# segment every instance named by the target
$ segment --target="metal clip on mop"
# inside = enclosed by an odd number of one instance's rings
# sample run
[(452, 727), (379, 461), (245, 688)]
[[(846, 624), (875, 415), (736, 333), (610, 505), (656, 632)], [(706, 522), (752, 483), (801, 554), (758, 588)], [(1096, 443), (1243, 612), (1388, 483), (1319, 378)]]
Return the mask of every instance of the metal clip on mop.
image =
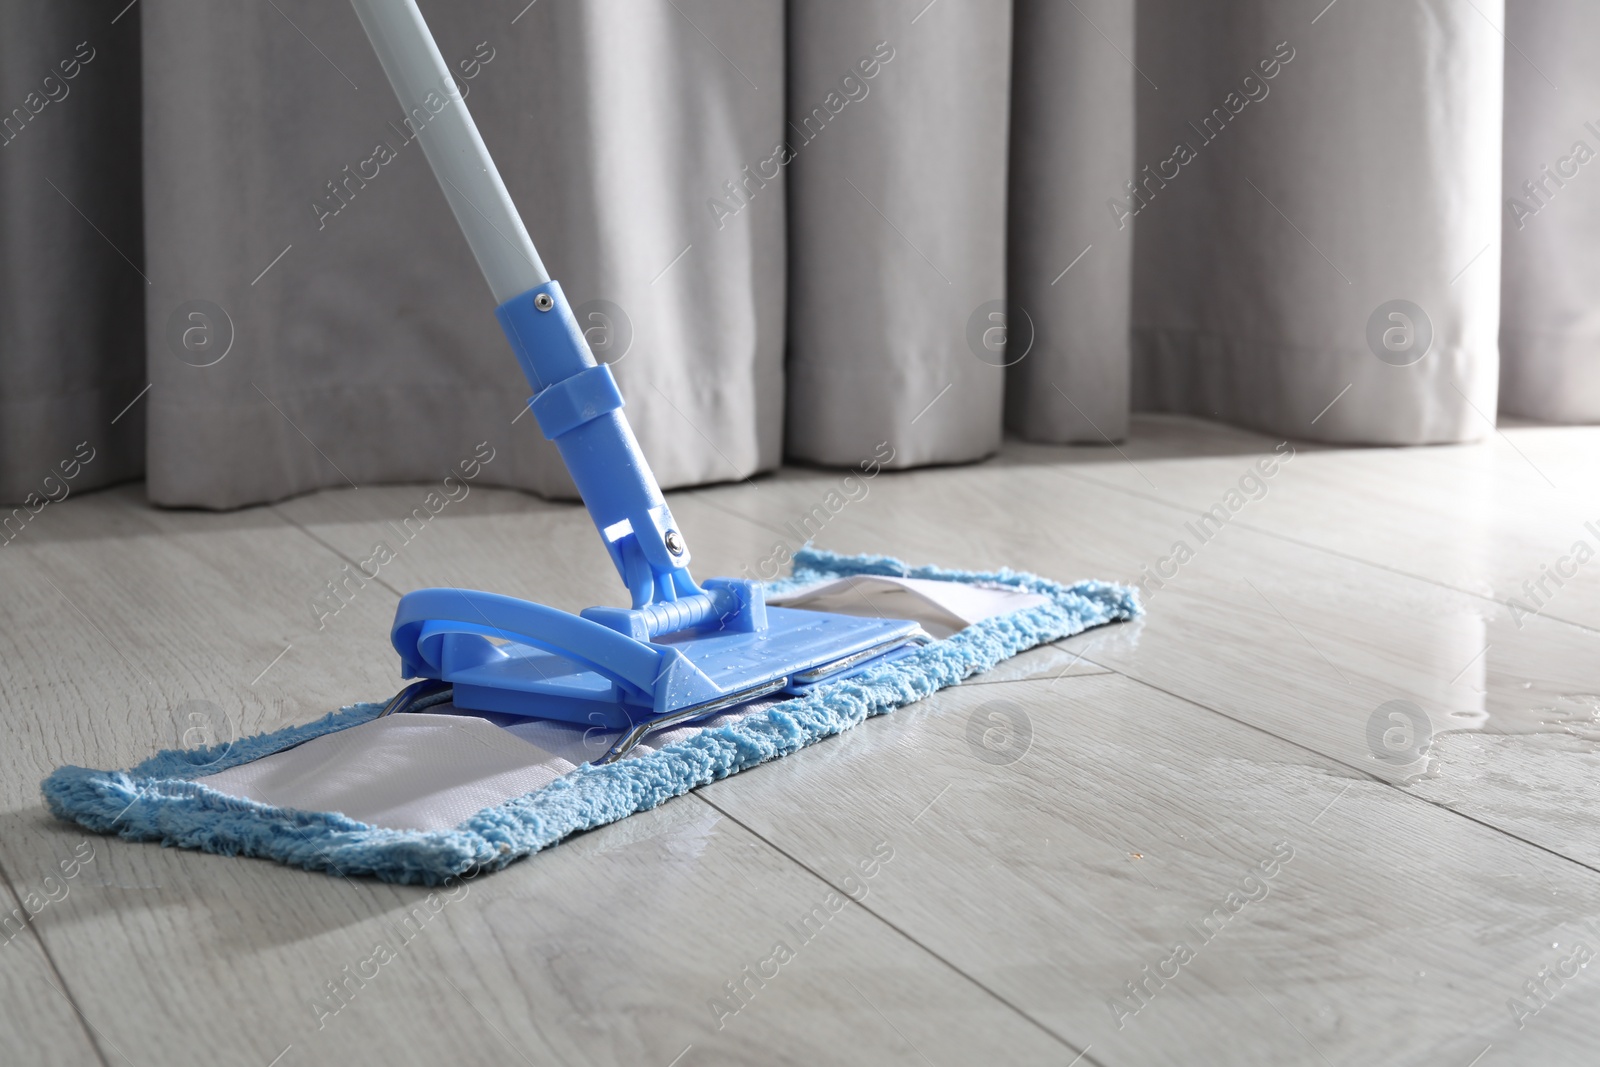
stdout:
[(624, 402), (609, 366), (597, 364), (558, 283), (550, 280), (414, 0), (351, 0), (494, 295), (500, 322), (535, 394), (528, 403), (545, 437), (556, 444), (633, 603), (631, 609), (592, 607), (577, 615), (498, 594), (451, 588), (422, 589), (402, 597), (390, 635), (405, 677), (425, 679), (397, 693), (384, 715), (451, 701), (459, 708), (569, 721), (622, 731), (600, 764), (618, 759), (653, 730), (690, 721), (780, 690), (795, 693), (860, 671), (929, 640), (915, 622), (766, 607), (759, 582), (714, 578), (699, 586), (688, 571), (690, 552), (622, 411)]

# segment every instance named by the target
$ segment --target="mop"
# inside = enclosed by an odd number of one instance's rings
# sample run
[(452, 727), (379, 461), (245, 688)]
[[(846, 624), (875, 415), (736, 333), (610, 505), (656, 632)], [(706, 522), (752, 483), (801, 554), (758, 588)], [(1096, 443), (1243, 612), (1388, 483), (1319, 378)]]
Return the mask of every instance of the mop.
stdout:
[(691, 576), (690, 549), (623, 414), (623, 398), (609, 366), (595, 360), (559, 283), (549, 277), (414, 0), (351, 0), (498, 305), (496, 314), (534, 394), (527, 404), (544, 436), (557, 447), (631, 601), (630, 608), (590, 607), (577, 614), (490, 592), (452, 588), (419, 589), (400, 598), (390, 635), (408, 685), (386, 703), (353, 705), (316, 722), (209, 748), (163, 752), (127, 772), (60, 767), (42, 785), (52, 811), (97, 831), (221, 853), (265, 856), (312, 869), (429, 884), (503, 865), (577, 832), (644, 810), (695, 787), (797, 749), (935, 691), (1035, 645), (1139, 613), (1133, 590), (1097, 581), (1067, 586), (1011, 571), (980, 574), (910, 567), (888, 558), (799, 551), (793, 577), (778, 583)]

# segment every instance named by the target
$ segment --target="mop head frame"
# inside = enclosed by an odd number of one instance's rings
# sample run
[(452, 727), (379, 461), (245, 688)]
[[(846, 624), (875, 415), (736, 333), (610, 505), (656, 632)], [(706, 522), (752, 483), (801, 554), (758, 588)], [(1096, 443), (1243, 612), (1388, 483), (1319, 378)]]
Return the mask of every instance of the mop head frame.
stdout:
[(51, 812), (96, 832), (232, 856), (254, 856), (341, 876), (364, 875), (395, 883), (439, 885), (452, 878), (497, 869), (577, 834), (646, 810), (690, 790), (793, 752), (948, 687), (1031, 648), (1143, 613), (1135, 589), (1105, 582), (1085, 581), (1067, 585), (1011, 569), (984, 573), (909, 566), (888, 556), (848, 556), (808, 549), (796, 553), (794, 576), (769, 588), (773, 594), (830, 579), (871, 575), (984, 585), (1043, 595), (1046, 604), (984, 619), (947, 637), (857, 674), (694, 733), (654, 751), (603, 765), (585, 764), (545, 786), (478, 812), (448, 831), (401, 830), (373, 826), (334, 812), (278, 807), (224, 794), (195, 780), (373, 720), (385, 708), (382, 702), (355, 704), (305, 725), (264, 733), (213, 749), (163, 751), (129, 770), (97, 770), (71, 766), (58, 767), (41, 785)]

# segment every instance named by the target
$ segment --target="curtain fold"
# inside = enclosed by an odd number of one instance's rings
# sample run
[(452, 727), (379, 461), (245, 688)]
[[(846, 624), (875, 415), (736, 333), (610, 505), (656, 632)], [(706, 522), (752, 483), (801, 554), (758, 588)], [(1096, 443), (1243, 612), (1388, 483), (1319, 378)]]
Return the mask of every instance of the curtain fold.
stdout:
[(1055, 0), (1016, 0), (1010, 171), (1007, 343), (1000, 359), (1007, 364), (1006, 423), (1016, 433), (1036, 441), (1097, 443), (1125, 437), (1128, 427), (1131, 380), (1129, 332), (1133, 251), (1131, 229), (1108, 226), (1108, 203), (1132, 176), (1135, 151), (1136, 52), (1134, 6), (1124, 0), (1077, 0), (1075, 7)]
[(1500, 381), (1503, 412), (1557, 423), (1600, 421), (1600, 242), (1600, 104), (1600, 72), (1588, 50), (1600, 34), (1600, 6), (1585, 0), (1512, 0), (1507, 4), (1505, 33), (1517, 46), (1506, 57), (1502, 308)]
[[(615, 366), (639, 440), (666, 487), (745, 478), (788, 459), (841, 466), (971, 462), (994, 452), (1005, 430), (1039, 441), (1117, 441), (1133, 409), (1180, 411), (1329, 443), (1407, 444), (1484, 438), (1497, 411), (1564, 422), (1599, 419), (1600, 186), (1587, 176), (1600, 136), (1584, 49), (1600, 15), (1577, 0), (1339, 2), (1314, 12), (1263, 0), (865, 0), (586, 0), (582, 3), (422, 1), (424, 12), (544, 257), (563, 284), (599, 357)], [(11, 515), (88, 441), (72, 490), (142, 476), (156, 504), (232, 508), (323, 487), (432, 479), (490, 441), (483, 481), (569, 497), (567, 474), (522, 407), (527, 394), (473, 261), (351, 10), (336, 1), (24, 0), (0, 10), (0, 496)]]
[(138, 476), (144, 469), (144, 404), (134, 402), (147, 383), (142, 328), (145, 290), (140, 180), (139, 20), (135, 11), (112, 23), (117, 8), (79, 3), (0, 4), (0, 501), (24, 506), (0, 538), (7, 542), (53, 499)]
[[(207, 0), (160, 0), (145, 9), (146, 218), (150, 234), (147, 344), (151, 369), (149, 494), (156, 503), (229, 507), (319, 488), (440, 477), (485, 439), (497, 450), (483, 481), (571, 496), (571, 481), (532, 418), (519, 418), (529, 389), (506, 350), (487, 290), (408, 125), (348, 5), (313, 1), (217, 5)], [(676, 6), (597, 0), (526, 8), (426, 2), (421, 6), (535, 241), (630, 400), (629, 416), (665, 486), (743, 477), (780, 461), (784, 244), (781, 195), (754, 197), (737, 225), (718, 231), (703, 202), (782, 118), (782, 9), (679, 0)], [(179, 339), (199, 306), (190, 337), (218, 336), (193, 352)], [(761, 88), (743, 71), (767, 72)]]
[(976, 460), (999, 447), (1005, 369), (978, 358), (967, 344), (968, 323), (983, 304), (1005, 300), (1005, 175), (1011, 34), (1008, 0), (969, 0), (925, 6), (826, 0), (791, 4), (788, 19), (790, 179), (789, 389), (787, 447), (793, 458), (849, 467), (874, 458), (883, 443), (893, 450), (888, 467)]
[(1140, 6), (1140, 65), (1160, 82), (1140, 85), (1139, 148), (1141, 210), (1135, 204), (1135, 405), (1225, 419), (1276, 434), (1336, 442), (1407, 444), (1478, 439), (1491, 432), (1497, 387), (1498, 261), (1502, 42), (1499, 4), (1431, 0), (1402, 4), (1335, 4), (1317, 19), (1272, 0), (1233, 0), (1221, 16), (1208, 6), (1166, 2)]

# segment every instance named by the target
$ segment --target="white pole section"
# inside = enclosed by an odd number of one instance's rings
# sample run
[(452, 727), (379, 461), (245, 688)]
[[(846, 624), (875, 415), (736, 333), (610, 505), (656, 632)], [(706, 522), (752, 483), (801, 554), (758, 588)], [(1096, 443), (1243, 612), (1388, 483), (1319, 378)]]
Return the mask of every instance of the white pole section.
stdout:
[(405, 112), (407, 128), (417, 137), (498, 304), (549, 281), (549, 277), (459, 92), (457, 86), (414, 0), (352, 0), (353, 7)]

